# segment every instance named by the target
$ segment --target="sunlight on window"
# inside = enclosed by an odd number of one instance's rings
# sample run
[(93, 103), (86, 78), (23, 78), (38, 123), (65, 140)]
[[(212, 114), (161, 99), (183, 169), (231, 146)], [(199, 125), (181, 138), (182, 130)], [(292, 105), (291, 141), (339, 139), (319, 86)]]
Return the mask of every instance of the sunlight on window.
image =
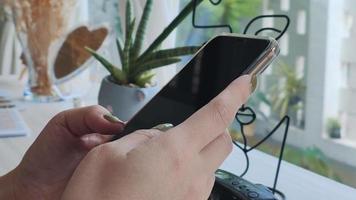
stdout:
[[(274, 27), (274, 19), (272, 18), (264, 18), (263, 21), (263, 27)], [(272, 10), (268, 10), (263, 14), (268, 15), (273, 15), (274, 13), (274, 11)]]
[(305, 63), (305, 57), (303, 56), (298, 56), (296, 60), (296, 70), (297, 76), (298, 78), (302, 78), (304, 77)]
[(284, 11), (289, 11), (290, 7), (290, 0), (281, 0), (281, 10)]
[(288, 55), (289, 51), (289, 35), (287, 32), (283, 37), (282, 39), (281, 37), (280, 45), (281, 51), (281, 55), (286, 56)]
[(304, 10), (300, 10), (299, 12), (298, 10), (297, 25), (297, 33), (302, 35), (306, 34), (306, 11)]

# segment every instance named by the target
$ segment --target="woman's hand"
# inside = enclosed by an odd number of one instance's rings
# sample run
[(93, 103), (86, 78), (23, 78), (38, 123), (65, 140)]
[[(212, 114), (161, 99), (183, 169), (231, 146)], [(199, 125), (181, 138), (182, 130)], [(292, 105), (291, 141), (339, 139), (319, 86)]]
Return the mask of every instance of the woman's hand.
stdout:
[(76, 109), (62, 112), (56, 116), (48, 123), (34, 143), (27, 152), (18, 167), (8, 174), (0, 178), (0, 199), (19, 200), (17, 199), (55, 200), (60, 198), (69, 180), (77, 166), (90, 150), (99, 145), (107, 142), (111, 138), (110, 134), (119, 133), (123, 129), (124, 124), (114, 117), (110, 115), (107, 110), (99, 106), (93, 106), (91, 107)]
[(250, 93), (250, 79), (247, 75), (235, 81), (218, 96), (180, 125), (164, 133), (154, 129), (137, 131), (119, 140), (96, 147), (83, 159), (70, 181), (63, 196), (63, 200), (95, 200), (99, 199), (112, 200), (123, 200), (127, 199), (134, 200), (184, 200), (188, 199), (197, 200), (207, 200), (215, 180), (214, 173), (232, 150), (231, 138), (226, 130), (234, 118), (235, 114), (248, 97)]

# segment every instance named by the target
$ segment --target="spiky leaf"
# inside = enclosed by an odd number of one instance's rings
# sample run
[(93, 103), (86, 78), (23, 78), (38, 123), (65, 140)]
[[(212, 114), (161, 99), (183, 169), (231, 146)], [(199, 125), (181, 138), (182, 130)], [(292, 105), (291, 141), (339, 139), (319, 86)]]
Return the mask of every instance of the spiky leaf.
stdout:
[(133, 49), (133, 55), (131, 55), (135, 58), (137, 58), (141, 50), (144, 39), (145, 34), (147, 26), (149, 19), (150, 14), (152, 10), (153, 2), (153, 0), (147, 0), (145, 6), (136, 34), (135, 41)]
[(117, 50), (118, 50), (121, 62), (123, 62), (124, 58), (124, 50), (122, 46), (122, 44), (119, 38), (116, 39)]
[(160, 50), (153, 53), (148, 56), (147, 59), (140, 61), (142, 60), (138, 60), (138, 62), (137, 62), (139, 65), (144, 63), (145, 62), (149, 62), (154, 60), (167, 58), (184, 56), (193, 54), (198, 51), (200, 47), (194, 46), (188, 46), (186, 47), (181, 47), (170, 49)]
[(113, 65), (106, 59), (98, 54), (92, 49), (88, 47), (85, 47), (85, 48), (88, 52), (92, 54), (93, 57), (97, 60), (105, 67), (118, 83), (125, 84), (127, 83), (125, 74), (118, 68)]
[(132, 43), (132, 35), (134, 30), (135, 24), (135, 19), (134, 19), (129, 27), (128, 32), (126, 36), (124, 51), (123, 58), (124, 58), (123, 61), (122, 66), (123, 64), (123, 70), (127, 73), (131, 72), (130, 71), (130, 58)]
[(126, 25), (125, 23), (126, 36), (126, 38), (129, 32), (130, 27), (132, 22), (133, 10), (131, 0), (126, 0), (126, 14), (125, 19)]
[(151, 84), (152, 80), (152, 79), (155, 75), (156, 74), (151, 71), (146, 71), (146, 72), (140, 75), (135, 78), (136, 85), (138, 85), (140, 87), (145, 87), (148, 85), (146, 84)]
[[(194, 1), (190, 1), (187, 5), (178, 15), (164, 30), (156, 39), (148, 48), (142, 55), (142, 58), (146, 58), (149, 54), (158, 48), (158, 47), (182, 21), (191, 13), (194, 8)], [(196, 0), (197, 7), (200, 3), (202, 3), (203, 0)]]
[(135, 72), (135, 76), (144, 72), (150, 70), (164, 66), (176, 63), (181, 61), (181, 59), (179, 58), (166, 58), (162, 59), (159, 59), (148, 62), (143, 65), (139, 66), (137, 66), (137, 71)]

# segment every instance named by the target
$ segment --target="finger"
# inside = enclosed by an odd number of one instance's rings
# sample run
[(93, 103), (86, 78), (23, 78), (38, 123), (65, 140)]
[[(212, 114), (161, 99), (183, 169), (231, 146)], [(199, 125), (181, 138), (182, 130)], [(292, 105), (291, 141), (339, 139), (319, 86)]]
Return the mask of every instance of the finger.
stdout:
[[(233, 120), (235, 115), (240, 107), (246, 102), (250, 93), (251, 84), (250, 81), (250, 76), (246, 75), (239, 78), (233, 82), (222, 92), (210, 102), (195, 113), (189, 118), (181, 124), (174, 129), (170, 131), (178, 137), (183, 137), (182, 140), (193, 148), (199, 152), (208, 144), (216, 138), (228, 127)], [(177, 134), (173, 133), (177, 131)]]
[(228, 131), (226, 131), (218, 137), (204, 148), (200, 153), (201, 161), (202, 161), (201, 165), (205, 170), (205, 172), (209, 173), (213, 173), (220, 167), (223, 162), (231, 152), (233, 147), (232, 144), (232, 140), (230, 135)]
[(67, 129), (75, 136), (79, 137), (84, 135), (93, 133), (108, 134), (108, 135), (112, 134), (116, 134), (122, 131), (125, 124), (114, 117), (107, 117), (112, 115), (106, 109), (100, 106), (91, 106), (82, 108), (74, 109), (62, 112), (55, 117), (52, 122), (53, 122)]
[(215, 183), (215, 176), (214, 174), (210, 176), (207, 181), (206, 187), (206, 191), (205, 195), (203, 199), (209, 199), (210, 196)]
[(115, 145), (116, 149), (120, 152), (125, 155), (131, 151), (139, 146), (140, 146), (152, 139), (158, 136), (163, 132), (157, 129), (148, 129), (144, 130), (139, 130), (132, 133), (110, 143), (110, 145)]

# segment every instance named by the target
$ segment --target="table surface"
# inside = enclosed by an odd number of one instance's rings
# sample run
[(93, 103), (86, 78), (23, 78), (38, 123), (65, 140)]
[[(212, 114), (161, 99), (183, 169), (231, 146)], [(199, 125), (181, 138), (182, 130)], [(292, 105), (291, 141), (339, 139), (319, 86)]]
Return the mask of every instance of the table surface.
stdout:
[[(356, 200), (356, 189), (341, 184), (286, 162), (283, 162), (280, 173), (279, 183), (277, 188), (285, 194), (288, 200), (312, 199), (335, 200), (333, 199), (348, 200)], [(70, 101), (64, 101), (60, 102), (41, 104), (42, 103), (19, 102), (20, 113), (32, 132), (26, 137), (0, 139), (0, 175), (5, 174), (17, 165), (28, 148), (33, 142), (47, 122), (57, 113), (64, 110), (72, 108), (74, 104)], [(274, 173), (277, 163), (276, 158), (256, 150), (250, 153), (251, 162), (250, 171), (244, 178), (256, 183), (261, 183), (272, 186), (274, 178)], [(239, 174), (244, 167), (245, 163), (243, 156), (239, 149), (235, 148), (230, 156), (224, 163), (221, 168), (237, 174)], [(10, 77), (4, 78), (0, 77), (0, 91), (7, 91), (15, 99), (19, 99), (22, 94), (22, 84), (19, 84), (14, 77)], [(96, 103), (96, 97), (98, 92), (99, 84), (91, 90), (91, 93), (83, 98), (84, 105), (91, 105)]]

